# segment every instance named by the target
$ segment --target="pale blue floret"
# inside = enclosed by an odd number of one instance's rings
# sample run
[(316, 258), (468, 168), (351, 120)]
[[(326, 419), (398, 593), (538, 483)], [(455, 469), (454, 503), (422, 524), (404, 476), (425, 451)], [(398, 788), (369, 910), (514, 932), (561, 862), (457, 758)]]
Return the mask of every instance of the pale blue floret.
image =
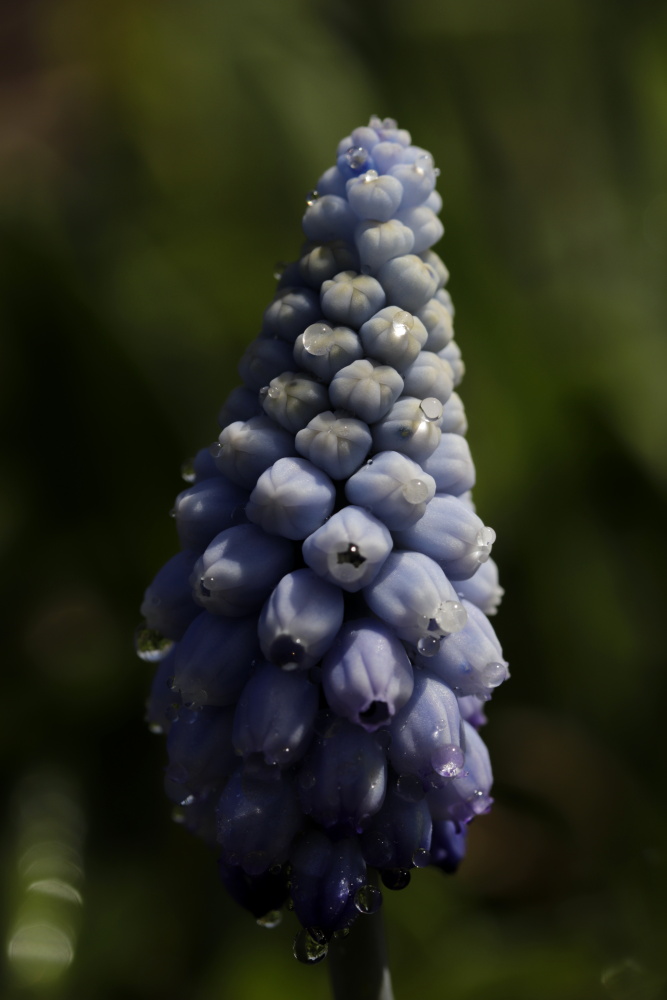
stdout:
[(400, 395), (404, 385), (403, 380), (396, 370), (390, 366), (382, 365), (369, 359), (363, 358), (339, 370), (332, 379), (329, 388), (329, 397), (334, 407), (347, 410), (368, 424), (374, 423), (387, 413)]
[(405, 154), (405, 148), (401, 143), (393, 141), (389, 139), (384, 139), (373, 148), (373, 159), (377, 170), (382, 173), (388, 173), (396, 166), (404, 162)]
[(408, 254), (388, 261), (379, 268), (377, 277), (385, 291), (387, 304), (396, 304), (401, 308), (415, 314), (433, 297), (438, 285), (438, 276), (431, 266), (414, 254)]
[(386, 299), (385, 292), (381, 284), (374, 278), (366, 274), (357, 274), (352, 271), (343, 271), (321, 285), (321, 308), (324, 315), (330, 322), (357, 328), (385, 305)]
[(329, 168), (320, 176), (315, 189), (319, 196), (330, 195), (334, 195), (344, 199), (346, 196), (346, 179), (336, 165)]
[(440, 422), (440, 427), (443, 434), (450, 433), (465, 435), (468, 429), (468, 424), (463, 403), (460, 397), (454, 390), (445, 404)]
[(465, 365), (462, 359), (460, 349), (457, 343), (452, 339), (445, 348), (438, 352), (439, 356), (448, 362), (451, 367), (454, 377), (454, 384), (456, 388), (461, 382), (465, 373)]
[(380, 809), (384, 800), (387, 776), (387, 762), (384, 751), (374, 736), (361, 727), (343, 719), (332, 717), (331, 724), (324, 734), (316, 737), (301, 766), (297, 778), (300, 801), (305, 812), (326, 829), (334, 828), (341, 833), (358, 833), (366, 826), (370, 817)]
[(377, 272), (382, 265), (395, 257), (411, 252), (414, 242), (414, 235), (411, 229), (395, 218), (386, 222), (368, 221), (360, 222), (355, 231), (355, 241), (358, 251), (361, 269), (365, 273)]
[(306, 539), (302, 548), (304, 560), (318, 575), (350, 592), (356, 592), (369, 584), (376, 576), (392, 548), (392, 537), (385, 525), (365, 510), (356, 506), (347, 506), (335, 513), (325, 524)]
[(298, 432), (295, 439), (296, 448), (304, 457), (323, 470), (334, 480), (345, 479), (361, 466), (371, 448), (372, 440), (370, 431), (366, 423), (340, 412), (324, 411), (312, 419), (307, 426)]
[(294, 344), (293, 357), (298, 366), (325, 382), (330, 382), (336, 372), (363, 356), (363, 349), (357, 333), (347, 327), (342, 326), (332, 327), (324, 323), (317, 323), (309, 326), (298, 336)]
[(197, 708), (206, 704), (221, 707), (234, 704), (250, 674), (252, 663), (259, 654), (259, 644), (255, 617), (224, 618), (201, 611), (191, 624), (176, 647), (172, 671), (173, 677), (172, 688), (179, 693), (184, 704)]
[(328, 242), (341, 239), (349, 240), (352, 236), (358, 220), (345, 198), (334, 194), (326, 194), (313, 200), (309, 205), (302, 221), (303, 230), (307, 239), (316, 242)]
[(292, 841), (302, 824), (302, 814), (291, 777), (275, 768), (266, 765), (249, 773), (239, 766), (225, 787), (217, 807), (218, 837), (224, 859), (228, 864), (239, 865), (250, 875), (258, 875), (285, 861)]
[(416, 314), (427, 329), (428, 337), (424, 346), (425, 350), (437, 353), (445, 348), (452, 339), (453, 335), (452, 317), (450, 313), (438, 298), (432, 297)]
[(245, 520), (244, 510), (248, 495), (246, 491), (220, 476), (215, 476), (192, 485), (177, 496), (174, 507), (174, 515), (180, 543), (182, 548), (201, 553), (216, 535), (223, 530)]
[(469, 578), (490, 555), (495, 537), (495, 532), (484, 525), (480, 518), (460, 498), (445, 494), (437, 494), (429, 504), (422, 518), (412, 526), (396, 533), (397, 544), (424, 553), (440, 564), (451, 581)]
[(260, 474), (280, 458), (295, 455), (293, 436), (265, 415), (261, 415), (244, 421), (237, 421), (224, 428), (219, 437), (219, 445), (214, 447), (214, 457), (217, 468), (232, 482), (249, 490), (253, 489)]
[(264, 336), (273, 337), (278, 337), (292, 344), (296, 336), (309, 324), (316, 321), (320, 316), (320, 309), (319, 298), (316, 292), (307, 288), (286, 288), (280, 292), (274, 301), (265, 311), (262, 330)]
[(284, 576), (276, 586), (262, 609), (257, 629), (262, 652), (267, 659), (286, 669), (306, 669), (315, 665), (329, 649), (342, 625), (344, 612), (344, 601), (341, 589), (324, 580), (309, 569), (298, 569)]
[(327, 475), (304, 458), (281, 458), (260, 476), (246, 506), (246, 517), (269, 533), (296, 540), (305, 538), (323, 523), (333, 510), (336, 493), (335, 487)]
[(456, 582), (455, 586), (458, 594), (463, 598), (476, 605), (487, 616), (495, 615), (501, 602), (504, 591), (498, 581), (498, 568), (493, 559), (489, 557), (478, 569), (473, 576), (466, 580)]
[(454, 691), (461, 696), (474, 695), (487, 699), (498, 686), (509, 677), (507, 662), (503, 659), (502, 649), (493, 629), (483, 612), (470, 602), (462, 600), (467, 613), (467, 623), (458, 633), (446, 637), (435, 654), (422, 662)]
[(346, 496), (351, 503), (368, 509), (392, 531), (405, 528), (416, 523), (424, 514), (427, 505), (435, 494), (436, 484), (432, 477), (424, 472), (421, 466), (399, 452), (379, 452), (347, 481), (345, 489)]
[(424, 203), (434, 189), (436, 178), (431, 158), (425, 157), (412, 163), (399, 163), (390, 167), (390, 174), (400, 181), (403, 191), (403, 196), (400, 207), (401, 211), (415, 207)]
[(371, 732), (388, 723), (409, 698), (413, 689), (413, 671), (404, 647), (387, 626), (368, 618), (346, 623), (324, 659), (322, 666), (322, 685), (328, 703), (334, 712)]
[(381, 420), (377, 421), (372, 429), (373, 444), (376, 451), (398, 451), (420, 463), (426, 459), (435, 451), (441, 436), (439, 423), (443, 410), (442, 404), (434, 397), (423, 399), (402, 396), (391, 408)]
[(313, 376), (287, 371), (273, 379), (268, 386), (261, 390), (260, 395), (264, 411), (274, 421), (293, 435), (304, 426), (319, 412), (329, 407), (329, 400), (326, 388), (315, 380)]
[(394, 629), (399, 637), (416, 646), (421, 641), (433, 636), (437, 639), (461, 627), (460, 621), (465, 620), (457, 593), (437, 563), (427, 556), (413, 551), (396, 551), (388, 555), (373, 582), (365, 587), (364, 596), (368, 605), (375, 614)]
[(196, 563), (190, 579), (194, 597), (198, 604), (215, 614), (231, 616), (242, 616), (258, 609), (281, 577), (291, 570), (294, 558), (292, 542), (275, 535), (269, 535), (253, 524), (244, 524), (227, 529), (217, 536)]
[(379, 222), (387, 222), (394, 217), (403, 196), (403, 187), (397, 178), (385, 174), (379, 176), (376, 170), (369, 170), (357, 177), (349, 180), (346, 185), (348, 202), (354, 213), (362, 220), (371, 220)]
[(444, 406), (453, 391), (453, 377), (451, 369), (447, 362), (428, 350), (422, 350), (415, 360), (403, 374), (405, 395), (421, 399), (435, 396)]
[(414, 775), (421, 779), (425, 788), (432, 784), (438, 785), (463, 769), (462, 731), (462, 724), (456, 696), (449, 687), (438, 678), (423, 670), (415, 672), (414, 690), (409, 701), (396, 716), (392, 728), (392, 741), (388, 751), (391, 764), (398, 775)]
[(402, 209), (398, 214), (398, 219), (412, 231), (414, 236), (413, 253), (418, 254), (428, 249), (441, 238), (444, 232), (444, 228), (438, 217), (433, 210), (425, 205), (420, 205), (410, 208)]
[(436, 483), (437, 492), (450, 494), (458, 496), (473, 488), (476, 480), (475, 468), (467, 441), (461, 434), (443, 433), (437, 448), (422, 464), (425, 471), (432, 475)]
[(395, 306), (389, 306), (382, 309), (368, 320), (360, 327), (359, 336), (368, 356), (380, 362), (391, 366), (401, 374), (416, 360), (427, 339), (427, 331), (419, 319), (408, 312)]
[(468, 822), (478, 815), (488, 812), (493, 800), (489, 794), (493, 779), (488, 751), (482, 739), (474, 728), (468, 722), (463, 722), (465, 762), (460, 774), (439, 788), (433, 789), (428, 796), (428, 805), (435, 821), (454, 821), (460, 823)]
[(313, 736), (315, 719), (318, 708), (318, 691), (304, 672), (287, 672), (272, 664), (267, 663), (257, 666), (241, 693), (235, 712), (232, 737), (235, 750), (245, 758), (258, 753), (268, 765), (291, 766), (303, 757)]
[[(437, 291), (434, 293), (434, 297), (441, 301), (441, 293), (449, 280), (450, 275), (448, 269), (440, 256), (432, 250), (428, 249), (420, 254), (421, 259), (432, 268), (437, 277), (438, 281)], [(451, 317), (453, 315), (453, 307), (449, 309)], [(449, 295), (446, 291), (445, 293), (449, 299)], [(449, 301), (451, 307), (451, 298)]]
[(284, 340), (263, 338), (252, 342), (244, 353), (239, 363), (238, 372), (246, 387), (255, 393), (255, 406), (257, 402), (256, 393), (264, 386), (291, 366), (292, 362), (292, 349), (291, 344)]
[(299, 263), (299, 272), (303, 281), (309, 286), (319, 291), (322, 283), (326, 280), (332, 279), (338, 273), (349, 270), (357, 271), (359, 267), (359, 258), (353, 246), (342, 240), (336, 240), (328, 243), (318, 244), (305, 248)]

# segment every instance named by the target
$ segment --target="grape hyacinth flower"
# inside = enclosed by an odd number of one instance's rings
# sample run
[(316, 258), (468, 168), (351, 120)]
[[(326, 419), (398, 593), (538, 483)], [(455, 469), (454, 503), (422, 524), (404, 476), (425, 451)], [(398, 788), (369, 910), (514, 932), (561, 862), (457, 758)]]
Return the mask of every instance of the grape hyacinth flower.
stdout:
[[(464, 855), (468, 824), (491, 807), (491, 766), (478, 728), (486, 721), (484, 707), (509, 671), (490, 619), (503, 596), (491, 550), (496, 535), (479, 517), (470, 498), (476, 474), (465, 437), (467, 423), (457, 388), (465, 371), (453, 332), (447, 268), (431, 248), (442, 236), (434, 161), (394, 120), (375, 118), (340, 141), (335, 165), (324, 173), (307, 201), (300, 258), (286, 267), (254, 341), (238, 366), (242, 382), (222, 407), (218, 440), (195, 457), (173, 510), (181, 551), (164, 565), (146, 591), (136, 645), (140, 658), (159, 665), (147, 708), (151, 729), (167, 736), (166, 790), (184, 825), (218, 849), (220, 877), (233, 898), (266, 926), (274, 926), (284, 905), (300, 920), (294, 955), (310, 964), (324, 958), (331, 940), (361, 935), (382, 900), (378, 879), (390, 890), (405, 887), (413, 870), (431, 865), (453, 873)], [(377, 996), (391, 996), (386, 976)]]

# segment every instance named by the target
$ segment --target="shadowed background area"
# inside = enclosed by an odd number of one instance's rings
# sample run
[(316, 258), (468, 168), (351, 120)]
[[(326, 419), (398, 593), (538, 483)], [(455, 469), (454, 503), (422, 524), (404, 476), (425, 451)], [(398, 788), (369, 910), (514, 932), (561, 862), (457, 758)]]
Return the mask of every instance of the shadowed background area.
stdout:
[(333, 159), (338, 140), (374, 113), (392, 116), (436, 157), (446, 235), (437, 249), (450, 269), (457, 335), (469, 371), (462, 385), (478, 479), (475, 495), (482, 518), (494, 527), (505, 602), (495, 623), (513, 671), (489, 711), (488, 739), (496, 775), (494, 810), (473, 824), (469, 857), (456, 877), (417, 871), (407, 891), (384, 895), (396, 996), (480, 1000), (652, 1000), (665, 996), (666, 800), (662, 744), (665, 679), (664, 503), (667, 486), (667, 8), (657, 0), (411, 0), (308, 0), (56, 1), (8, 1), (0, 14), (1, 397), (5, 448), (0, 489), (5, 704), (0, 747), (5, 809), (0, 837), (5, 998), (325, 1000), (326, 970), (302, 968), (291, 958), (292, 916), (269, 932), (226, 899), (208, 850), (175, 825), (161, 789), (164, 741), (147, 733), (141, 716), (152, 669), (134, 658), (131, 641), (143, 589), (178, 544), (168, 510), (181, 487), (179, 464), (216, 435), (216, 415), (274, 290), (276, 263), (297, 256), (306, 193)]

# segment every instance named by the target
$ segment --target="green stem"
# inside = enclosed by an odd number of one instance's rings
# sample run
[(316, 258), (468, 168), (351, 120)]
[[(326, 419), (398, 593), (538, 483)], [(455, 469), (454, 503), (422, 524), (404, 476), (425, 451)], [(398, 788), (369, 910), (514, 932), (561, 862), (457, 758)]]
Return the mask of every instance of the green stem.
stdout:
[(363, 914), (356, 920), (347, 938), (331, 940), (327, 961), (329, 971), (333, 1000), (394, 1000), (388, 963), (382, 907), (374, 915)]

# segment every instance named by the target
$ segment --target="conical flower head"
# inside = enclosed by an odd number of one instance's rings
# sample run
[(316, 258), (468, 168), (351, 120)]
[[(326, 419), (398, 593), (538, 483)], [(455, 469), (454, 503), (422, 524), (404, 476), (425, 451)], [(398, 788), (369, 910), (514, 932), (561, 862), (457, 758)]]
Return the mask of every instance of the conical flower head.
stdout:
[(488, 614), (495, 614), (502, 592), (490, 552), (496, 534), (479, 518), (471, 499), (476, 473), (464, 435), (468, 426), (458, 388), (465, 370), (454, 334), (447, 268), (431, 248), (443, 233), (433, 158), (392, 120), (375, 118), (340, 141), (334, 161), (308, 198), (302, 226), (306, 239), (298, 259), (287, 265), (239, 367), (241, 383), (221, 406), (219, 439), (193, 459), (174, 510), (181, 550), (157, 574), (145, 594), (136, 650), (145, 661), (159, 664), (147, 708), (151, 730), (169, 735), (165, 788), (187, 828), (219, 846), (221, 880), (236, 900), (260, 919), (290, 898), (303, 927), (294, 953), (308, 963), (325, 956), (327, 939), (379, 905), (372, 870), (392, 889), (407, 886), (411, 869), (430, 865), (453, 872), (464, 855), (468, 823), (491, 806), (491, 766), (478, 729), (487, 719), (482, 708), (509, 673)]

